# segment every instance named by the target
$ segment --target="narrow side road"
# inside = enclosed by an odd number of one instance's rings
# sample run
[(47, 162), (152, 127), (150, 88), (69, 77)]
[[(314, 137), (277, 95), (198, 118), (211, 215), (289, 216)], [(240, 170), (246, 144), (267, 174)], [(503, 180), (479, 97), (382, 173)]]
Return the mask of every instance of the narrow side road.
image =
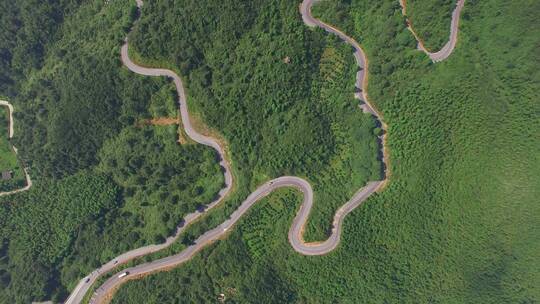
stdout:
[[(10, 191), (0, 192), (0, 196), (10, 195), (29, 190), (32, 186), (32, 181), (29, 174), (27, 169), (21, 161), (20, 163), (23, 168), (23, 171), (25, 175), (26, 185), (22, 188)], [(5, 106), (8, 108), (9, 116), (9, 124), (8, 139), (11, 140), (14, 135), (14, 127), (13, 110), (14, 112), (13, 106), (8, 102), (0, 99), (0, 106)], [(19, 152), (15, 146), (11, 145), (14, 153), (16, 154)], [(5, 135), (0, 135), (3, 136)]]

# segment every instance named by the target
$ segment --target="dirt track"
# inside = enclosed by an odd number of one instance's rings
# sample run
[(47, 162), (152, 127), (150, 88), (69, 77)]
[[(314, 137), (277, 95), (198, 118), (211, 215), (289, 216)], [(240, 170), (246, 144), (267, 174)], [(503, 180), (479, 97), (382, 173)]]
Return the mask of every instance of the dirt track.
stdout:
[[(0, 196), (3, 196), (10, 195), (29, 190), (32, 186), (32, 181), (28, 172), (27, 168), (23, 166), (23, 171), (25, 175), (26, 185), (26, 186), (22, 188), (10, 191), (2, 192), (0, 192)], [(14, 111), (13, 107), (9, 102), (2, 100), (0, 100), (0, 106), (5, 106), (8, 108), (9, 116), (9, 133), (7, 138), (12, 139), (14, 135), (14, 126), (13, 111)], [(17, 148), (14, 146), (12, 146), (13, 151), (16, 155), (18, 152)]]

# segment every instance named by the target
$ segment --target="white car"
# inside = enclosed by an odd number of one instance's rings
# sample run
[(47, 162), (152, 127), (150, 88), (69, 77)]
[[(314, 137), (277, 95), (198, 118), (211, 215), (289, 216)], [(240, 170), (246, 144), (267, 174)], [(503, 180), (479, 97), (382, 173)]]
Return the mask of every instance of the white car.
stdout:
[(128, 275), (130, 273), (127, 271), (125, 272), (124, 272), (119, 275), (118, 274), (118, 278), (122, 278)]

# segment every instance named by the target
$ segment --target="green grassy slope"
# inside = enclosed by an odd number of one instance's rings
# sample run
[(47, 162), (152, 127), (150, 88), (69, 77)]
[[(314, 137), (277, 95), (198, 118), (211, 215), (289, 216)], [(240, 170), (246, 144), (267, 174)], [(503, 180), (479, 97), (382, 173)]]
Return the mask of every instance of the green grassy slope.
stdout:
[(78, 0), (53, 0), (49, 1), (29, 0), (16, 0), (14, 1), (4, 1), (0, 3), (0, 11), (4, 12), (0, 16), (0, 72), (0, 91), (2, 96), (12, 96), (17, 94), (22, 84), (33, 71), (42, 67), (49, 45), (60, 38), (58, 32), (63, 22), (65, 16), (69, 16), (84, 1)]
[[(539, 30), (537, 14), (540, 10), (537, 1), (467, 1), (458, 46), (447, 61), (435, 65), (422, 53), (415, 49), (415, 42), (405, 27), (396, 1), (377, 1), (322, 4), (316, 12), (350, 33), (365, 47), (370, 63), (370, 97), (382, 110), (389, 128), (389, 144), (393, 176), (387, 189), (351, 214), (345, 225), (341, 245), (335, 252), (323, 257), (302, 257), (293, 252), (287, 242), (287, 231), (300, 198), (275, 194), (243, 220), (227, 239), (206, 250), (184, 267), (127, 283), (117, 294), (114, 303), (137, 303), (138, 299), (148, 299), (148, 303), (214, 302), (221, 292), (233, 302), (294, 303), (534, 303), (539, 301), (540, 270), (538, 266), (540, 205), (538, 199), (540, 189), (539, 94), (540, 85), (538, 45)], [(291, 3), (289, 9), (296, 9), (297, 3)]]

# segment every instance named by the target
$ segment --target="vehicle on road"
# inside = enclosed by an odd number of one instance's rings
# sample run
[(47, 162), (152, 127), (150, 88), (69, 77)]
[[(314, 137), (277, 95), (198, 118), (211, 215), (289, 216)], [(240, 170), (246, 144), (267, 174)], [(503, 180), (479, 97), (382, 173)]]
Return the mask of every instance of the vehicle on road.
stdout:
[(122, 278), (128, 275), (130, 273), (127, 271), (125, 272), (124, 272), (119, 275), (118, 274), (118, 278)]

